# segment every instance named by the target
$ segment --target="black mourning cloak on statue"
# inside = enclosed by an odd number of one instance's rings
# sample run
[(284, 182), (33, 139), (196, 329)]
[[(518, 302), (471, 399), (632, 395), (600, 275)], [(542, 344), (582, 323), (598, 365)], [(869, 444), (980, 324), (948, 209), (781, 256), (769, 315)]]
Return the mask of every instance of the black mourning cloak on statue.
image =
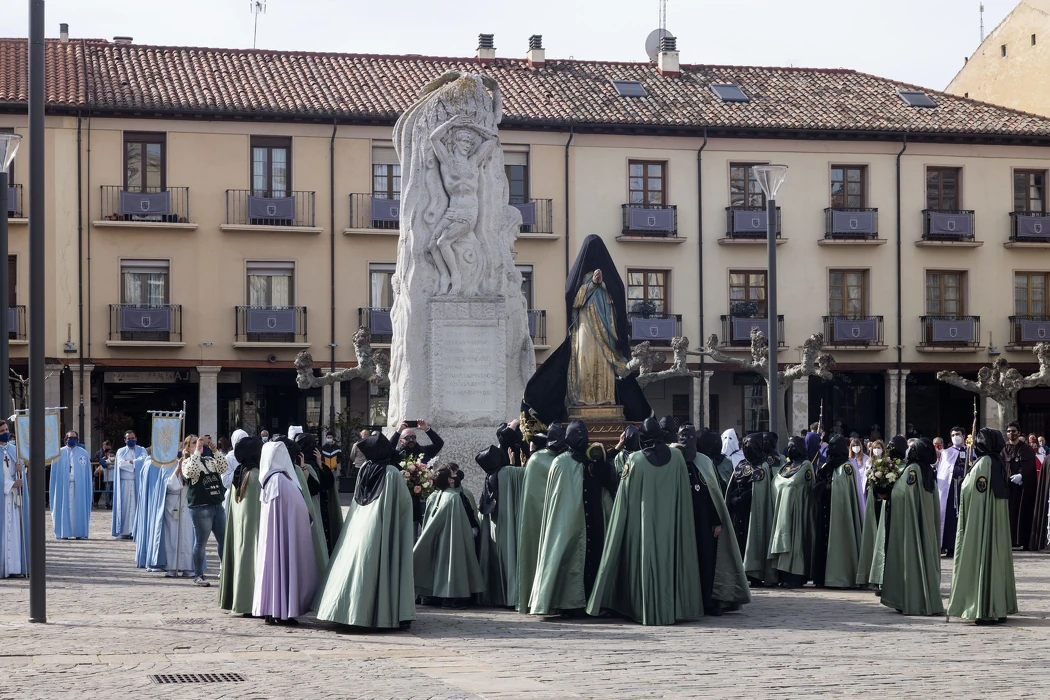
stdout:
[[(571, 323), (573, 315), (573, 302), (580, 287), (587, 282), (595, 270), (601, 270), (604, 285), (612, 298), (618, 350), (625, 359), (631, 359), (625, 288), (616, 266), (601, 237), (591, 234), (585, 238), (565, 284), (566, 319)], [(567, 420), (566, 399), (571, 348), (567, 331), (565, 340), (538, 369), (526, 386), (521, 408), (524, 415), (534, 414), (544, 424)], [(633, 373), (616, 383), (617, 402), (623, 406), (625, 420), (635, 422), (642, 421), (651, 416), (652, 411), (636, 380), (637, 375)]]

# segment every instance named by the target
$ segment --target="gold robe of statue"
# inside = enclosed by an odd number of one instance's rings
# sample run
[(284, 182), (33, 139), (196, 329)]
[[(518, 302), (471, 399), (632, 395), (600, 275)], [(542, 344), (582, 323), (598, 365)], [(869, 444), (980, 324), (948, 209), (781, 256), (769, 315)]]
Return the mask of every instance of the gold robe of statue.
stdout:
[(571, 343), (571, 354), (568, 382), (568, 402), (570, 406), (599, 406), (616, 404), (616, 378), (625, 371), (626, 360), (619, 354), (613, 303), (603, 282), (600, 271), (595, 271), (590, 280), (579, 288), (573, 303), (574, 312), (570, 331)]

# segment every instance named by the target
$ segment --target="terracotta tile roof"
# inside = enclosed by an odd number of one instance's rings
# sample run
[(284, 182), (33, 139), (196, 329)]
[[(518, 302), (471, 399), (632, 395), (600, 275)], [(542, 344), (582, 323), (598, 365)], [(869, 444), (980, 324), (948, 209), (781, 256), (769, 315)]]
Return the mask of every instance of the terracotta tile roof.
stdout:
[[(850, 70), (684, 65), (678, 77), (661, 76), (651, 64), (552, 60), (538, 71), (520, 59), (499, 59), (483, 67), (474, 59), (144, 46), (75, 40), (64, 44), (54, 40), (47, 43), (49, 103), (55, 107), (83, 107), (124, 112), (251, 115), (260, 117), (392, 121), (410, 104), (424, 85), (448, 70), (485, 71), (500, 83), (504, 96), (505, 124), (592, 125), (630, 128), (831, 131), (1021, 137), (1050, 137), (1050, 119), (928, 90), (939, 106), (935, 109), (910, 108), (897, 94), (899, 89), (922, 89)], [(0, 104), (26, 102), (26, 40), (0, 38)], [(751, 100), (744, 104), (725, 104), (709, 90), (710, 83), (737, 83)], [(612, 79), (638, 80), (649, 94), (642, 98), (620, 97), (611, 84)]]

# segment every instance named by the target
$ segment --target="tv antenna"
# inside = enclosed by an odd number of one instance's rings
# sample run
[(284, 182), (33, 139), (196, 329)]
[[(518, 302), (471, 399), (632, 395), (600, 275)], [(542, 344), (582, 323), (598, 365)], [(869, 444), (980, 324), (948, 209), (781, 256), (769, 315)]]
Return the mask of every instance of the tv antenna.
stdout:
[(253, 49), (256, 48), (257, 40), (258, 19), (260, 14), (264, 14), (266, 10), (266, 4), (267, 0), (250, 0), (251, 9), (254, 19), (253, 42)]
[(979, 3), (980, 21), (980, 37), (982, 44), (985, 38), (984, 16), (985, 8), (983, 2)]
[(656, 63), (659, 55), (661, 39), (666, 36), (674, 37), (666, 28), (666, 12), (667, 0), (659, 0), (659, 28), (652, 31), (648, 36), (645, 42), (645, 47), (646, 53), (652, 63)]

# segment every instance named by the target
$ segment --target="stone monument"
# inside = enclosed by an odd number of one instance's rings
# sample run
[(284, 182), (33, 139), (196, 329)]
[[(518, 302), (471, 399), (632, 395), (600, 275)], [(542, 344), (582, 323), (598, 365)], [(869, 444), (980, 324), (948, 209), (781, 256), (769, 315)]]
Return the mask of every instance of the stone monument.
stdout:
[(513, 246), (523, 220), (519, 211), (509, 204), (509, 189), (497, 130), (503, 114), (499, 86), (488, 76), (452, 71), (426, 86), (418, 99), (400, 118), (394, 127), (394, 145), (401, 164), (401, 219), (391, 315), (393, 330), (390, 363), (389, 427), (394, 430), (402, 420), (426, 419), (446, 442), (439, 461), (457, 461), (468, 476), (476, 472), (473, 455), (495, 441), (496, 425), (517, 416), (525, 384), (535, 371), (534, 347), (529, 332), (526, 303), (521, 291), (522, 279), (514, 264)]

